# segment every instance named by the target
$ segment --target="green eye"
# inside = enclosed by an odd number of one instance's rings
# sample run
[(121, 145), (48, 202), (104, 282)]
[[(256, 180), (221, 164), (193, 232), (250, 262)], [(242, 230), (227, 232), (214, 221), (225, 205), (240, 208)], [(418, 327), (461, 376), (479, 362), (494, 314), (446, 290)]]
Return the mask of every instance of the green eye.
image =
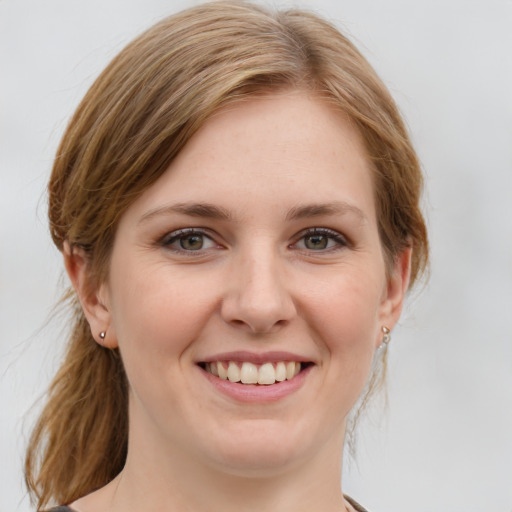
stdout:
[(194, 251), (199, 250), (203, 248), (204, 242), (203, 235), (197, 234), (193, 234), (187, 235), (179, 239), (179, 244), (182, 249), (187, 250)]
[(327, 249), (329, 240), (328, 237), (324, 235), (317, 234), (315, 235), (309, 235), (304, 237), (304, 244), (307, 249), (314, 250), (318, 250)]
[(302, 233), (300, 239), (294, 244), (295, 248), (308, 251), (325, 252), (332, 250), (340, 249), (348, 246), (348, 243), (345, 237), (338, 232), (327, 228), (311, 228)]
[(181, 230), (175, 231), (167, 235), (161, 240), (161, 244), (167, 248), (171, 249), (178, 252), (196, 252), (210, 249), (216, 246), (215, 242), (210, 237), (194, 228), (189, 228)]

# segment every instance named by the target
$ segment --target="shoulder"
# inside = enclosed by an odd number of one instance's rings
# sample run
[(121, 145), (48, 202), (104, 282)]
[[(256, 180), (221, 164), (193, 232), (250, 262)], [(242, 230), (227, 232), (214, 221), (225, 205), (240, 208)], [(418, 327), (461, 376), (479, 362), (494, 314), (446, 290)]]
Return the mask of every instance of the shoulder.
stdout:
[(368, 512), (368, 511), (353, 499), (346, 495), (344, 495), (344, 496), (346, 500), (351, 506), (354, 510), (356, 512)]

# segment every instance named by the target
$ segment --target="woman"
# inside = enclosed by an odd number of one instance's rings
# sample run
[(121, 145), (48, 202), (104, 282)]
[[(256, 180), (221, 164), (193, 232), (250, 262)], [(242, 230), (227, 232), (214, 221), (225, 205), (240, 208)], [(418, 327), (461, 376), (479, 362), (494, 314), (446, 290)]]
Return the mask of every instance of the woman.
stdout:
[(34, 431), (26, 460), (26, 480), (40, 509), (59, 502), (78, 512), (149, 510), (330, 510), (365, 510), (341, 492), (341, 464), (348, 414), (365, 388), (373, 388), (372, 360), (383, 363), (390, 332), (399, 318), (405, 294), (425, 268), (428, 253), (425, 225), (418, 205), (422, 181), (418, 162), (394, 103), (373, 70), (349, 41), (327, 22), (301, 11), (271, 12), (248, 3), (218, 2), (199, 6), (162, 21), (127, 46), (94, 83), (74, 115), (59, 148), (49, 186), (50, 222), (53, 239), (62, 254), (74, 290), (68, 294), (75, 318), (66, 357), (50, 389), (49, 400)]

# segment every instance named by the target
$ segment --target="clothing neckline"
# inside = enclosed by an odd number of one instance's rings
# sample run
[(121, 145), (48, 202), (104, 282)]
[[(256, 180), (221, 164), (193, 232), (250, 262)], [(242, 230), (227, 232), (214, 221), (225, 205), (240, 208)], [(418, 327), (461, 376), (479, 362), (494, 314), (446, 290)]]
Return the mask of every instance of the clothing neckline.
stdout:
[[(344, 495), (344, 497), (349, 504), (353, 507), (356, 512), (369, 512), (352, 498), (350, 496)], [(66, 505), (62, 505), (62, 506), (55, 507), (46, 512), (78, 512)]]

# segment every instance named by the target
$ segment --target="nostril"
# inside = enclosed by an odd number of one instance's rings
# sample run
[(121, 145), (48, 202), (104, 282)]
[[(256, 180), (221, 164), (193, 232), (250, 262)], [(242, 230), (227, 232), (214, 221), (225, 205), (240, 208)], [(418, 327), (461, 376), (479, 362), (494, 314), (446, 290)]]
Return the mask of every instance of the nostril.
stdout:
[(234, 318), (228, 321), (233, 327), (244, 329), (252, 334), (257, 335), (271, 334), (272, 333), (288, 324), (290, 322), (287, 320), (282, 320), (274, 321), (270, 318), (267, 322), (264, 318), (256, 320), (249, 321)]
[(245, 278), (238, 281), (235, 289), (229, 289), (223, 298), (221, 308), (221, 315), (225, 322), (233, 326), (246, 329), (255, 334), (269, 333), (288, 324), (297, 313), (294, 302), (286, 288), (279, 283), (279, 278), (264, 277), (269, 273), (263, 271), (251, 279)]

